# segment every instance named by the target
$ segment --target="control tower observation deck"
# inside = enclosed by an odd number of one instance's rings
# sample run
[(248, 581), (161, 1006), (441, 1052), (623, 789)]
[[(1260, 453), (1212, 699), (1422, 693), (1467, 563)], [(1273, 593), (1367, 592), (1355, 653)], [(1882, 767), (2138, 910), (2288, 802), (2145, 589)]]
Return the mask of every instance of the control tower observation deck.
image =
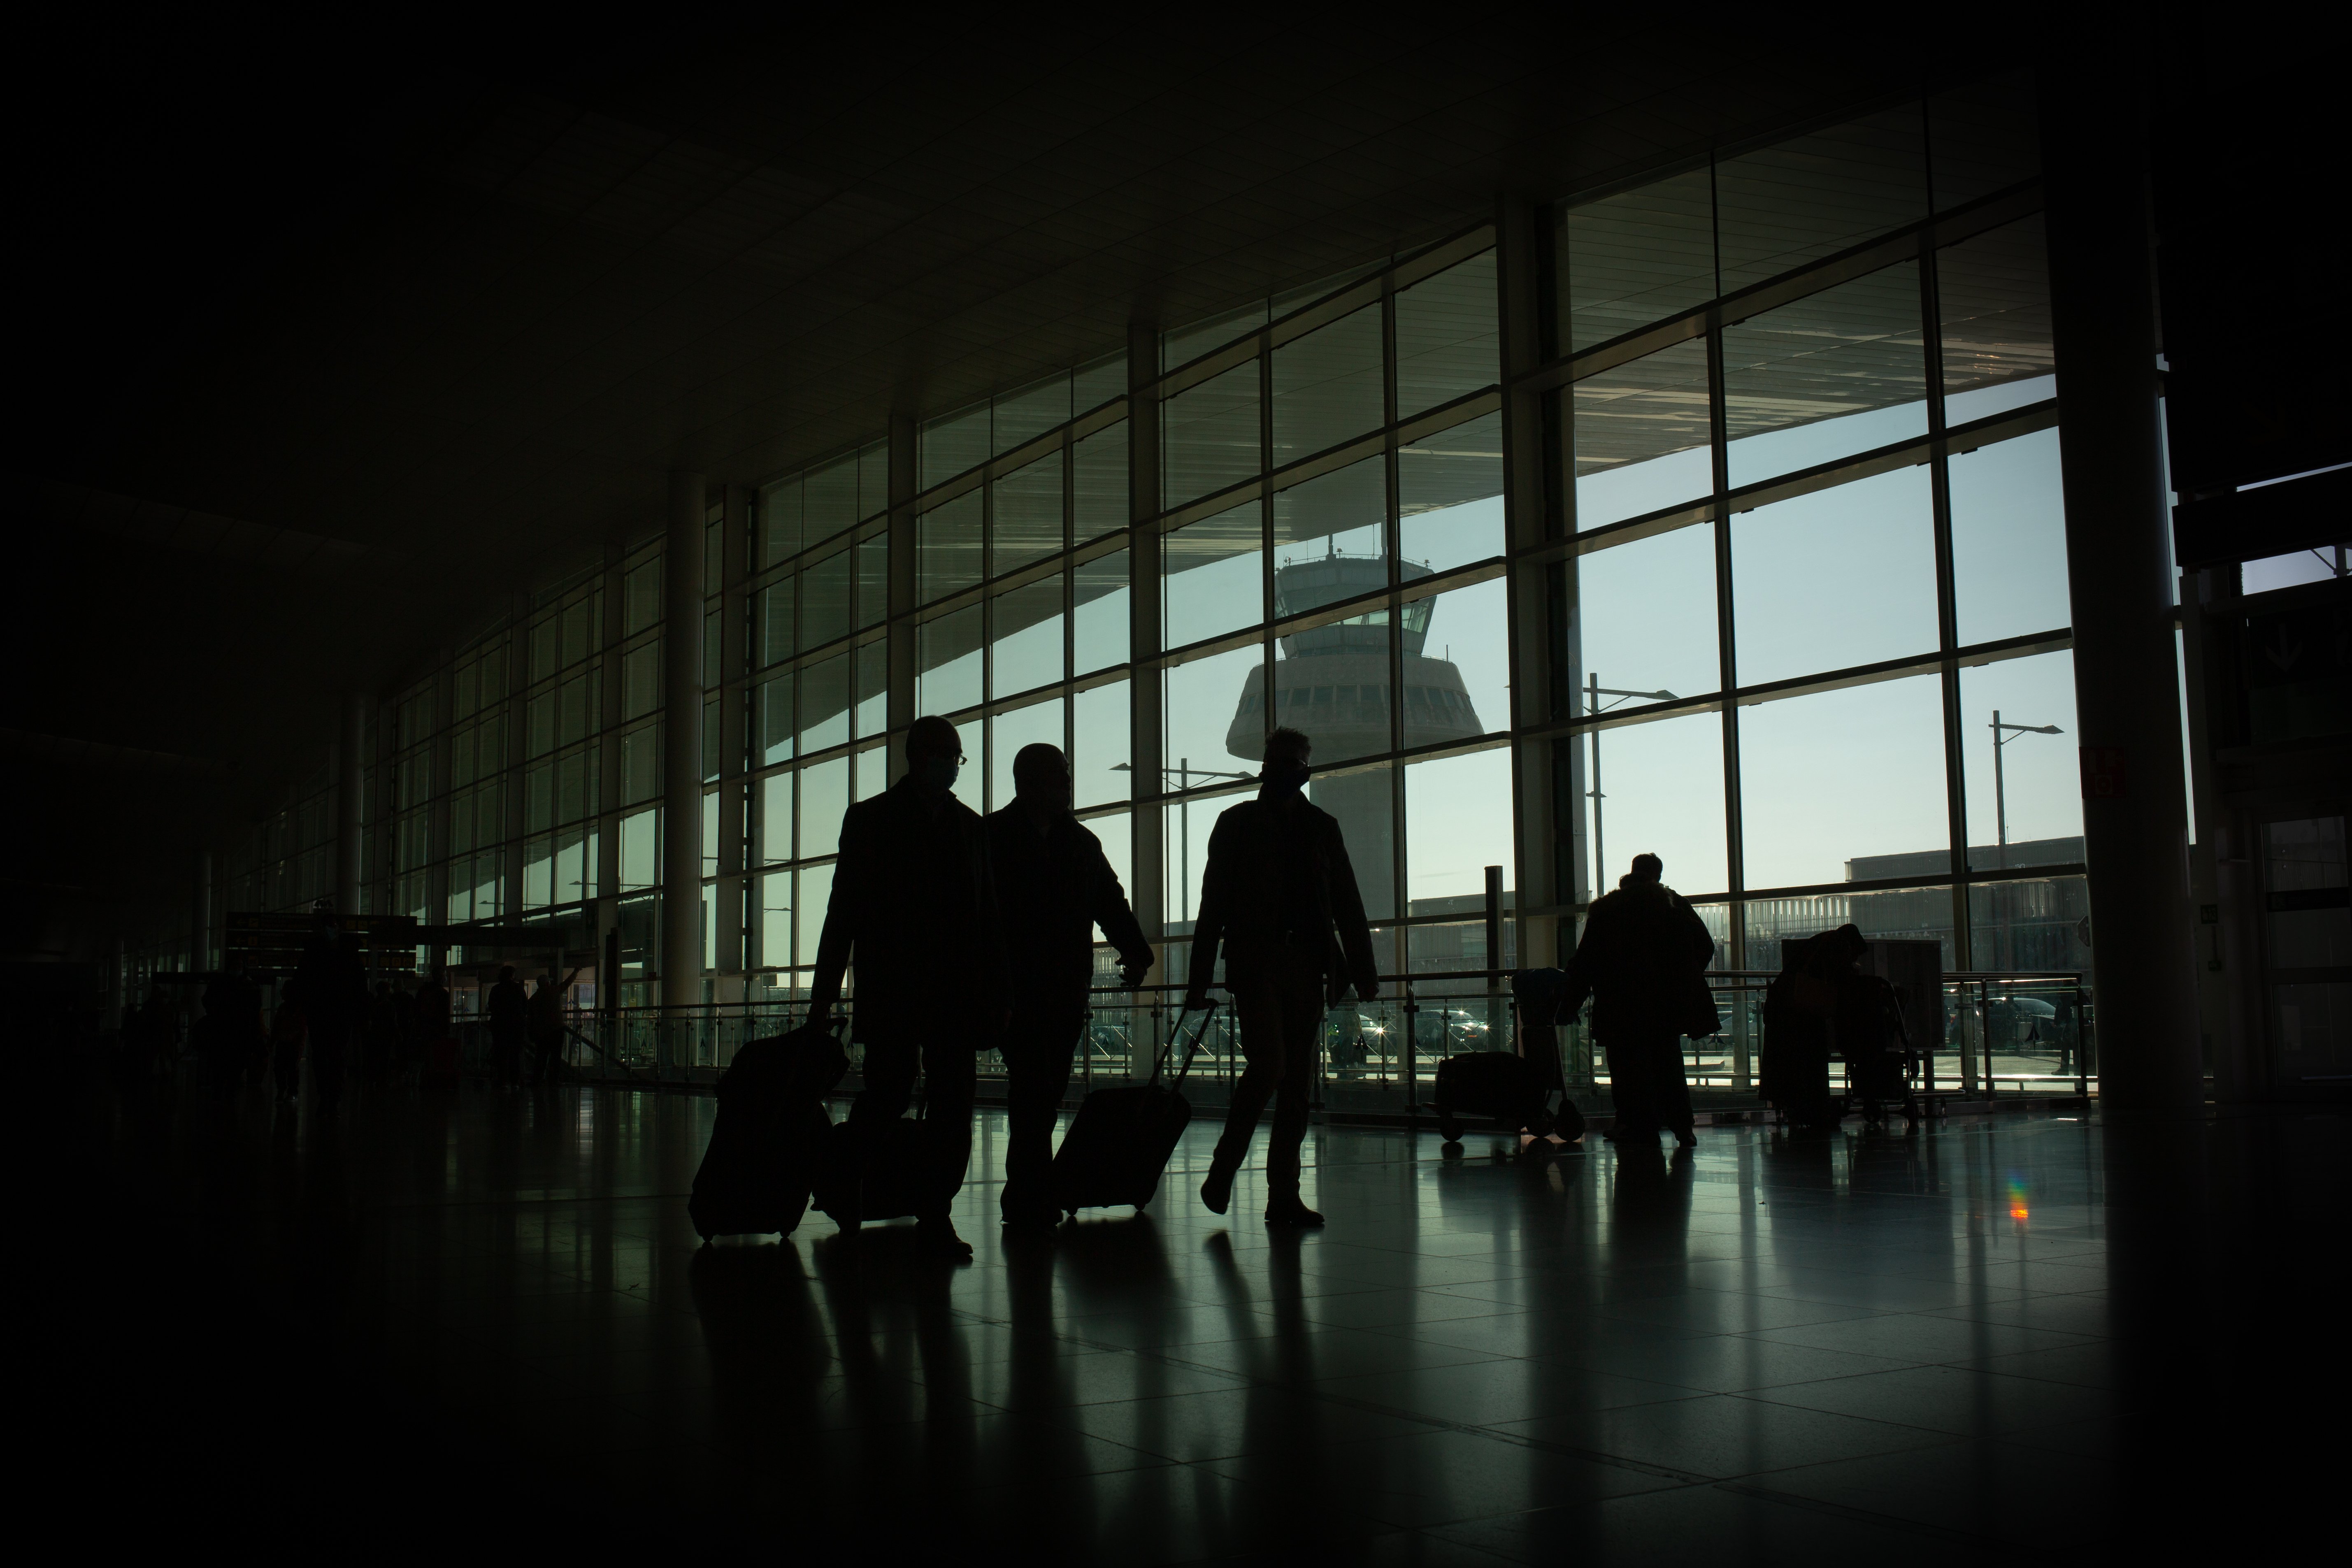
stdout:
[[(1475, 737), (1486, 731), (1455, 665), (1424, 653), (1434, 599), (1426, 597), (1402, 605), (1395, 666), (1391, 668), (1388, 609), (1384, 606), (1283, 637), (1272, 669), (1275, 696), (1268, 714), (1265, 666), (1251, 668), (1225, 742), (1234, 756), (1262, 761), (1265, 732), (1283, 725), (1300, 730), (1313, 741), (1316, 774), (1309, 786), (1310, 798), (1339, 821), (1370, 914), (1378, 919), (1393, 915), (1394, 813), (1388, 773), (1379, 769), (1331, 778), (1327, 772), (1359, 758)], [(1381, 557), (1335, 554), (1282, 564), (1276, 572), (1276, 615), (1286, 618), (1377, 591), (1387, 584), (1387, 563)], [(1432, 574), (1426, 566), (1403, 562), (1400, 575), (1405, 583)]]

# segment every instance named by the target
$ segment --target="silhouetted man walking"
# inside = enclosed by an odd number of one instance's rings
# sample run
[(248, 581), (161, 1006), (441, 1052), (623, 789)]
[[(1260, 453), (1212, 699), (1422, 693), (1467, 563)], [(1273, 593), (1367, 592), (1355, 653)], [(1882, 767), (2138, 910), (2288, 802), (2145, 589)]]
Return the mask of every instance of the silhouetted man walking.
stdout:
[[(951, 794), (963, 758), (957, 732), (944, 719), (927, 715), (911, 726), (905, 743), (909, 771), (892, 788), (847, 810), (813, 981), (811, 1017), (822, 1025), (839, 998), (845, 970), (854, 955), (857, 969), (853, 1037), (864, 1046), (864, 1088), (852, 1106), (850, 1121), (868, 1128), (901, 1116), (908, 1104), (919, 1061), (925, 1081), (925, 1118), (934, 1125), (938, 1154), (950, 1173), (949, 1197), (960, 1185), (969, 1155), (976, 1054), (1005, 1023), (1007, 994), (1003, 927), (983, 820)], [(934, 1249), (969, 1258), (943, 1198), (933, 1212), (918, 1215), (919, 1237)]]
[(1009, 1137), (1002, 1214), (1008, 1226), (1050, 1227), (1060, 1215), (1045, 1184), (1052, 1160), (1052, 1134), (1085, 1019), (1093, 972), (1092, 932), (1097, 925), (1119, 952), (1122, 979), (1132, 987), (1153, 964), (1152, 952), (1097, 837), (1070, 815), (1072, 790), (1069, 765), (1059, 748), (1039, 742), (1022, 749), (1013, 761), (1016, 800), (986, 818), (992, 858), (1003, 914), (1013, 995), (1013, 1019), (1000, 1047), (1008, 1071)]
[(321, 1107), (331, 1108), (339, 1101), (353, 1041), (369, 1005), (364, 962), (354, 935), (344, 933), (334, 910), (322, 900), (316, 907), (314, 933), (307, 942), (293, 978), (306, 1018), (314, 1085)]
[(1212, 1212), (1226, 1212), (1234, 1181), (1269, 1097), (1276, 1100), (1267, 1159), (1268, 1223), (1313, 1226), (1323, 1222), (1300, 1198), (1300, 1151), (1307, 1121), (1311, 1080), (1326, 1007), (1350, 983), (1362, 999), (1378, 995), (1377, 971), (1363, 906), (1338, 822), (1303, 798), (1312, 744), (1303, 732), (1283, 727), (1267, 737), (1259, 796), (1225, 810), (1212, 831), (1192, 947), (1186, 1006), (1204, 1006), (1222, 944), (1227, 990), (1234, 997), (1245, 1061), (1201, 1196)]
[(521, 1083), (522, 1062), (529, 1026), (529, 1004), (513, 965), (502, 965), (486, 1000), (485, 1010), (492, 1039), (495, 1078), (503, 1086)]
[(1618, 889), (1594, 902), (1568, 971), (1570, 984), (1559, 1016), (1571, 1018), (1588, 994), (1593, 999), (1593, 1035), (1606, 1050), (1615, 1110), (1612, 1141), (1654, 1137), (1660, 1127), (1671, 1128), (1685, 1147), (1696, 1142), (1680, 1041), (1695, 1030), (1714, 1033), (1713, 1008), (1703, 976), (1716, 946), (1701, 918), (1679, 895), (1661, 883), (1663, 863), (1655, 854), (1636, 855)]

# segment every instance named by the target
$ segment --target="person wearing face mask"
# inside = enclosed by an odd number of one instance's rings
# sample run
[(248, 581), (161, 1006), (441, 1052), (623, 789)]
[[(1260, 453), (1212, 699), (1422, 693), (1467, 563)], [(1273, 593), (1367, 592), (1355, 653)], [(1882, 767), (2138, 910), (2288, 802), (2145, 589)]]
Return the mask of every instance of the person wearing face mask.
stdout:
[(1204, 1007), (1222, 945), (1227, 990), (1234, 998), (1245, 1062), (1201, 1197), (1212, 1212), (1225, 1213), (1234, 1179), (1269, 1098), (1276, 1102), (1267, 1157), (1265, 1220), (1272, 1225), (1317, 1226), (1323, 1219), (1300, 1198), (1300, 1162), (1313, 1071), (1325, 1011), (1351, 984), (1361, 999), (1378, 996), (1377, 973), (1366, 914), (1338, 822), (1302, 796), (1310, 771), (1311, 742), (1297, 730), (1281, 728), (1266, 738), (1260, 795), (1221, 814), (1212, 832), (1192, 945), (1186, 1006)]
[[(945, 719), (929, 715), (916, 721), (906, 737), (907, 773), (888, 791), (847, 808), (812, 984), (811, 1020), (822, 1026), (838, 1001), (845, 967), (854, 956), (858, 970), (853, 1037), (864, 1046), (864, 1088), (852, 1105), (850, 1122), (870, 1126), (899, 1118), (908, 1106), (919, 1065), (925, 1082), (926, 1119), (939, 1127), (940, 1154), (955, 1174), (947, 1196), (959, 1185), (969, 1157), (977, 1050), (991, 1046), (1006, 1021), (1008, 995), (1001, 915), (983, 820), (951, 794), (963, 758), (958, 733)], [(972, 1250), (955, 1232), (944, 1197), (934, 1212), (918, 1215), (918, 1233), (927, 1247), (961, 1258)]]
[(1154, 955), (1097, 837), (1072, 816), (1070, 768), (1060, 748), (1041, 742), (1024, 748), (1013, 761), (1016, 799), (985, 819), (1004, 918), (1012, 978), (1013, 1020), (1000, 1048), (1008, 1072), (1009, 1133), (1002, 1213), (1008, 1226), (1050, 1229), (1060, 1215), (1045, 1184), (1052, 1162), (1052, 1134), (1085, 1019), (1093, 972), (1092, 933), (1097, 925), (1118, 952), (1123, 982), (1137, 986), (1152, 965)]

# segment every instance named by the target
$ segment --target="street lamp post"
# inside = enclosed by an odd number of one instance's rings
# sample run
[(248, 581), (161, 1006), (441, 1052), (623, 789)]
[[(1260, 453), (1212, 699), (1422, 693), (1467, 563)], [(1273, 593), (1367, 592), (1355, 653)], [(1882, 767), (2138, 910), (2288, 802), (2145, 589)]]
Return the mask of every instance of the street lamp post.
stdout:
[[(1588, 793), (1593, 804), (1593, 864), (1596, 897), (1605, 878), (1605, 863), (1600, 736), (1597, 728), (1591, 733), (1591, 788)], [(1673, 700), (1675, 694), (1665, 690), (1646, 691), (1600, 688), (1595, 674), (1587, 678), (1588, 712), (1595, 714), (1604, 710), (1599, 700), (1605, 695), (1621, 700), (1636, 697), (1656, 700)]]
[[(1248, 781), (1259, 776), (1252, 773), (1191, 768), (1188, 758), (1181, 758), (1174, 768), (1162, 766), (1163, 783), (1171, 776), (1178, 781), (1180, 827), (1180, 920), (1189, 921), (1189, 805), (1181, 803), (1181, 796), (1189, 790), (1191, 779), (1199, 776), (1204, 783), (1218, 780)], [(1112, 764), (1110, 771), (1132, 772), (1130, 763)]]
[[(2020, 733), (2063, 734), (2061, 728), (2053, 725), (2032, 726), (2005, 722), (1999, 710), (1994, 710), (1990, 725), (1995, 738), (1994, 771), (1995, 776), (1998, 869), (2007, 870), (2007, 844), (2003, 748)], [(2012, 966), (2014, 954), (2007, 908), (1996, 926), (2004, 957)], [(1985, 1063), (1989, 1072), (1991, 1066), (1991, 1041), (1988, 1034), (1985, 1043)], [(2004, 906), (2010, 902), (2006, 896), (1997, 895), (1997, 901)]]
[(2006, 870), (2006, 847), (2005, 786), (2002, 752), (2004, 746), (2019, 733), (2060, 734), (2063, 731), (2055, 725), (2035, 726), (2004, 722), (1999, 710), (1994, 710), (1990, 725), (1995, 736), (1994, 769), (1995, 773), (1997, 829), (1997, 858), (1999, 869)]

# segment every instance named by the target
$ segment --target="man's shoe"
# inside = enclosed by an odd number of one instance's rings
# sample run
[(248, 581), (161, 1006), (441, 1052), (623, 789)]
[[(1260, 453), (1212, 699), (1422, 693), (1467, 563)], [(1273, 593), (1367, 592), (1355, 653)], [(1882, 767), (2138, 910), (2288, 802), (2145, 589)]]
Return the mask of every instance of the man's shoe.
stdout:
[(1205, 1206), (1217, 1215), (1225, 1214), (1229, 1206), (1234, 1173), (1232, 1170), (1220, 1170), (1213, 1167), (1200, 1189), (1201, 1197)]
[(1325, 1225), (1325, 1218), (1321, 1214), (1307, 1207), (1295, 1194), (1286, 1198), (1276, 1199), (1269, 1204), (1265, 1215), (1265, 1224), (1306, 1227), (1316, 1227)]
[(950, 1219), (940, 1218), (919, 1220), (916, 1234), (917, 1243), (920, 1249), (946, 1258), (961, 1260), (970, 1259), (973, 1255), (973, 1248), (956, 1231)]

